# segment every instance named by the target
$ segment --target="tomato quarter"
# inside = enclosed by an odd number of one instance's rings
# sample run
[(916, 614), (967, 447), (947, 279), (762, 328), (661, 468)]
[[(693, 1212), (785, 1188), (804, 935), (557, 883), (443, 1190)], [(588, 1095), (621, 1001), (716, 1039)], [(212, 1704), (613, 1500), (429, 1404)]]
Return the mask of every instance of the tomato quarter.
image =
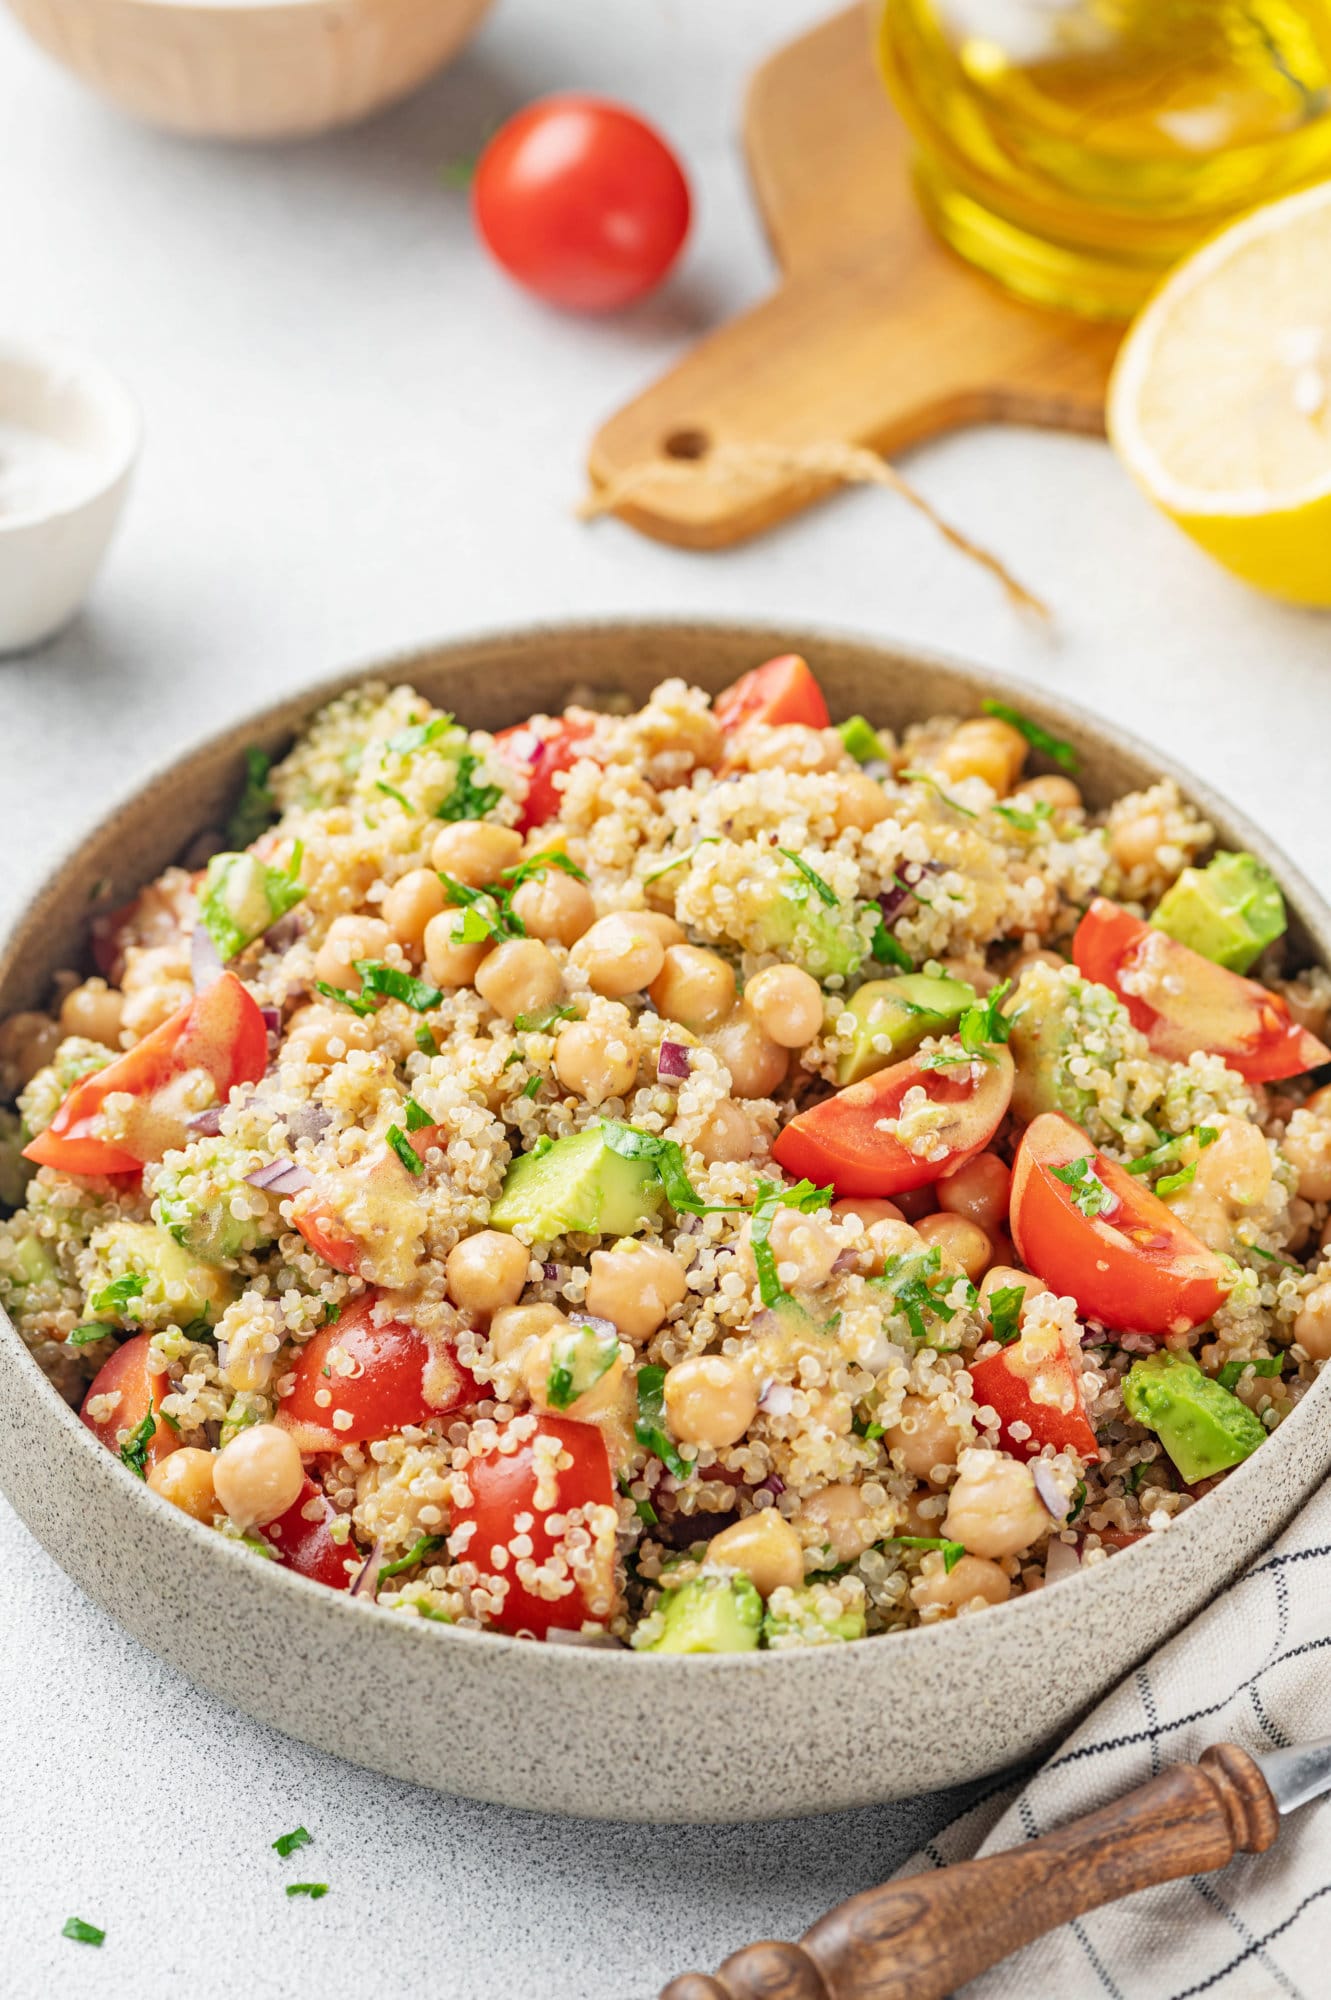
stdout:
[[(307, 1477), (296, 1501), (287, 1512), (261, 1529), (263, 1539), (275, 1549), (280, 1564), (336, 1590), (348, 1590), (361, 1562), (352, 1538), (336, 1541), (329, 1530), (338, 1514), (321, 1490)], [(348, 1570), (348, 1558), (355, 1558), (354, 1566)]]
[(592, 723), (562, 718), (550, 733), (542, 736), (526, 724), (499, 732), (495, 739), (496, 748), (514, 768), (527, 777), (527, 788), (516, 830), (526, 833), (558, 816), (562, 795), (553, 782), (556, 774), (566, 773), (584, 752), (584, 746), (592, 730)]
[(749, 723), (778, 724), (800, 724), (819, 729), (830, 726), (830, 714), (820, 688), (805, 660), (796, 654), (780, 656), (747, 673), (716, 697), (713, 706), (713, 717), (724, 733), (731, 734)]
[[(147, 1367), (152, 1336), (144, 1332), (122, 1343), (101, 1368), (88, 1388), (80, 1413), (83, 1422), (107, 1448), (118, 1455), (125, 1439), (134, 1433), (151, 1410), (156, 1426), (146, 1447), (145, 1464), (149, 1469), (180, 1447), (181, 1439), (159, 1414), (162, 1398), (168, 1391), (168, 1377)], [(109, 1396), (119, 1399), (108, 1415), (93, 1417), (89, 1407), (95, 1400)]]
[[(794, 1178), (806, 1177), (821, 1185), (832, 1184), (838, 1196), (889, 1196), (928, 1185), (951, 1173), (988, 1144), (1009, 1108), (1015, 1069), (1007, 1046), (993, 1045), (987, 1052), (993, 1060), (939, 1069), (926, 1068), (919, 1057), (911, 1057), (841, 1091), (793, 1119), (779, 1134), (772, 1157)], [(892, 1132), (880, 1129), (884, 1122), (900, 1119), (906, 1094), (919, 1087), (930, 1106), (918, 1113), (907, 1107), (907, 1119), (928, 1127), (929, 1153), (912, 1151)]]
[(304, 1456), (338, 1451), (348, 1444), (372, 1441), (474, 1401), (479, 1395), (478, 1387), (447, 1344), (433, 1341), (402, 1320), (376, 1324), (372, 1316), (378, 1294), (368, 1293), (345, 1308), (337, 1321), (318, 1332), (303, 1346), (295, 1364), (295, 1384), (278, 1405), (275, 1422), (290, 1433)]
[[(1076, 1453), (1085, 1462), (1098, 1458), (1098, 1445), (1086, 1412), (1077, 1363), (1067, 1352), (1055, 1328), (1036, 1328), (993, 1356), (968, 1364), (976, 1406), (990, 1405), (999, 1414), (1003, 1447), (1021, 1458), (1035, 1458), (1046, 1445)], [(1020, 1436), (1014, 1435), (1013, 1425), (1025, 1426)]]

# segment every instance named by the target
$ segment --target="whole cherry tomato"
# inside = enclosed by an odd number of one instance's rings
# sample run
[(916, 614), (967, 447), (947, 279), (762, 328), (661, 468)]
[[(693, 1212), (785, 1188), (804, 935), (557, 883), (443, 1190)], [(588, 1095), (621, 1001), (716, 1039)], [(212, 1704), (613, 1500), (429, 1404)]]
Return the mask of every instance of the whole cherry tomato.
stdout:
[(613, 312), (653, 289), (673, 266), (690, 223), (690, 190), (678, 160), (660, 136), (634, 113), (612, 102), (584, 95), (561, 95), (534, 104), (507, 122), (483, 150), (473, 184), (474, 213), (481, 235), (498, 262), (521, 284), (556, 306), (582, 312)]

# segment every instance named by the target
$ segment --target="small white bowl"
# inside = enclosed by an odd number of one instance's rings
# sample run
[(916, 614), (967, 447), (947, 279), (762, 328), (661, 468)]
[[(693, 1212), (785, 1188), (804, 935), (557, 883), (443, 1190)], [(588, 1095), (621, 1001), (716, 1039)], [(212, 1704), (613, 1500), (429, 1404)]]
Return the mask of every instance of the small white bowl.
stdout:
[(55, 634), (73, 617), (85, 598), (117, 524), (138, 450), (141, 430), (137, 409), (127, 391), (101, 364), (69, 347), (0, 340), (0, 655), (34, 647)]
[(138, 117), (184, 134), (238, 140), (282, 139), (303, 136), (356, 121), (418, 88), (456, 53), (490, 7), (492, 0), (31, 0), (29, 0), (7, 0), (10, 10), (44, 49), (87, 84)]

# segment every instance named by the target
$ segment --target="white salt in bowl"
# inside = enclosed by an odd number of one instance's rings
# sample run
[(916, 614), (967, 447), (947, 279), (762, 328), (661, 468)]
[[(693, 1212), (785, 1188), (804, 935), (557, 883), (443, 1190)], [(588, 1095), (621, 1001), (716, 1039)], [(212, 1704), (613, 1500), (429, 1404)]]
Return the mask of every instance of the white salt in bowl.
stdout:
[(0, 340), (0, 655), (32, 648), (56, 633), (75, 615), (89, 590), (120, 517), (140, 442), (140, 420), (130, 394), (101, 364), (69, 347)]
[(354, 122), (416, 89), (453, 57), (488, 10), (491, 0), (274, 0), (270, 5), (247, 0), (5, 0), (10, 10), (44, 49), (84, 82), (138, 118), (188, 135), (240, 140), (289, 139)]

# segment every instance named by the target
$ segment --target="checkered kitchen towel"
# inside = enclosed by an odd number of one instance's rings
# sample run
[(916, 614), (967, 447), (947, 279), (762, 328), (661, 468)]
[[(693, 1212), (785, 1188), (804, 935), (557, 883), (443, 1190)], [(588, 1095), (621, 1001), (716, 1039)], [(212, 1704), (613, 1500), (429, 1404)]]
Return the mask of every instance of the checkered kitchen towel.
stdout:
[[(1017, 1846), (1114, 1800), (1176, 1761), (1195, 1760), (1210, 1743), (1229, 1740), (1257, 1752), (1331, 1734), (1331, 1491), (1330, 1486), (1308, 1505), (1285, 1535), (1179, 1636), (1121, 1684), (1032, 1776), (985, 1791), (900, 1873), (909, 1874)], [(1329, 1797), (1283, 1819), (1278, 1843), (1264, 1855), (1240, 1855), (1221, 1873), (1181, 1880), (1102, 1908), (1031, 1945), (964, 1988), (965, 2000), (1181, 2000), (1208, 1994), (1216, 2000), (1322, 2000), (1331, 1995), (1331, 1804)]]

